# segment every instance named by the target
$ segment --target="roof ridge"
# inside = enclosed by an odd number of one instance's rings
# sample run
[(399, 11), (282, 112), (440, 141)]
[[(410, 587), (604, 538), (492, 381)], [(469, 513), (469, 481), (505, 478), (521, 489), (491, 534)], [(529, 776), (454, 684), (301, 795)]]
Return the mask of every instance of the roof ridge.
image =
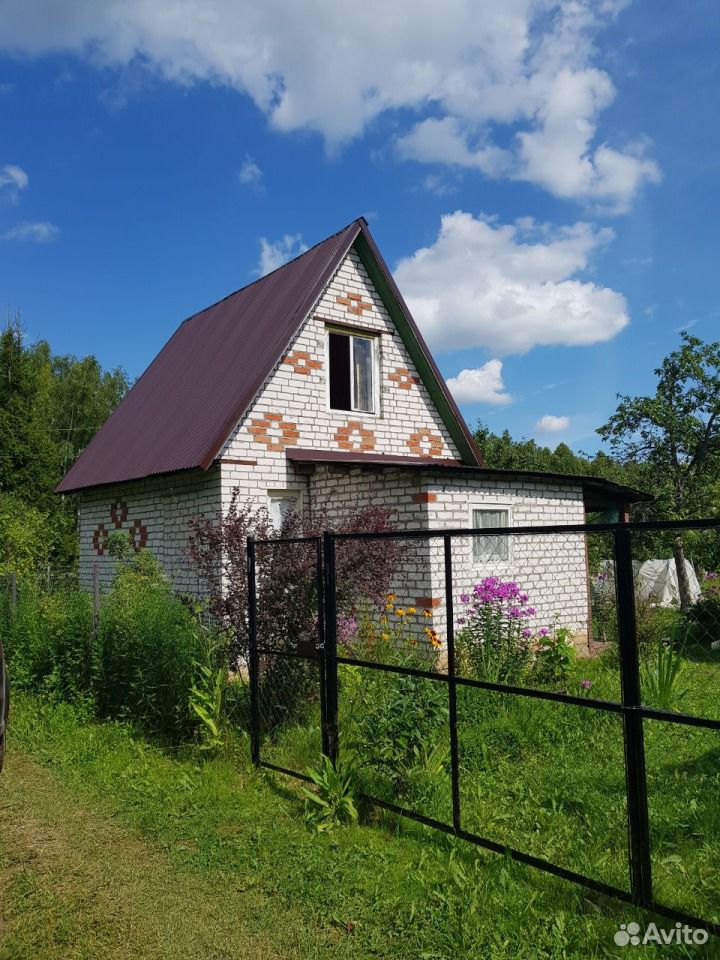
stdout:
[(356, 224), (367, 224), (365, 216), (360, 216), (349, 222), (345, 226), (314, 244), (306, 250), (267, 273), (246, 284), (185, 318), (179, 325), (180, 326), (255, 285), (264, 281), (309, 254), (318, 247), (342, 234)]

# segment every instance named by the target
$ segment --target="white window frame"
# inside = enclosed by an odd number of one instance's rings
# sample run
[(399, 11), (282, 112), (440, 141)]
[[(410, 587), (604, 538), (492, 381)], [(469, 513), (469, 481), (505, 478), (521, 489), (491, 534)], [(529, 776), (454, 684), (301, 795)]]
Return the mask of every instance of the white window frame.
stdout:
[(272, 503), (273, 499), (283, 499), (288, 500), (293, 499), (296, 504), (295, 511), (301, 514), (303, 507), (303, 490), (295, 488), (272, 488), (266, 490), (267, 507), (270, 518), (274, 526), (274, 519), (272, 515)]
[[(469, 507), (469, 527), (474, 530), (479, 528), (475, 527), (474, 520), (474, 511), (482, 511), (493, 512), (503, 510), (507, 512), (507, 527), (513, 527), (513, 511), (512, 504), (505, 501), (492, 501), (484, 499), (471, 501)], [(513, 538), (511, 534), (507, 534), (507, 559), (501, 560), (485, 559), (476, 557), (475, 547), (478, 540), (473, 535), (470, 551), (472, 561), (474, 565), (485, 565), (492, 564), (504, 566), (508, 566), (512, 563), (513, 553)]]
[[(325, 336), (325, 350), (327, 375), (326, 380), (326, 407), (329, 412), (352, 413), (367, 416), (376, 417), (380, 416), (379, 387), (379, 347), (380, 335), (371, 331), (366, 333), (359, 330), (346, 328), (339, 326), (326, 325)], [(329, 337), (331, 333), (346, 336), (352, 340), (353, 338), (369, 340), (371, 344), (372, 388), (371, 392), (373, 409), (369, 411), (360, 409), (353, 406), (355, 388), (352, 343), (350, 347), (350, 388), (351, 410), (345, 410), (332, 407), (330, 403), (330, 358)]]

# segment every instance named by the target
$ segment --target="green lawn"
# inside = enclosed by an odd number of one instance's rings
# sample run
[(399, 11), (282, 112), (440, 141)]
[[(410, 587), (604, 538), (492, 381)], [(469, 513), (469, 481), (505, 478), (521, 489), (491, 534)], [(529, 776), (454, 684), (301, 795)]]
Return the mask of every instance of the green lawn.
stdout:
[[(296, 785), (282, 777), (258, 775), (247, 766), (245, 743), (223, 760), (202, 761), (191, 750), (162, 751), (119, 723), (93, 723), (77, 709), (18, 695), (14, 704), (7, 767), (0, 780), (0, 959), (57, 960), (120, 958), (368, 957), (407, 958), (540, 958), (576, 960), (625, 955), (612, 941), (619, 924), (650, 919), (629, 908), (413, 824), (384, 818), (322, 835), (312, 834), (302, 821), (303, 804)], [(479, 794), (476, 815), (510, 841), (572, 858), (584, 846), (601, 851), (601, 840), (583, 841), (579, 823), (598, 835), (619, 825), (617, 806), (592, 797), (596, 786), (613, 791), (617, 773), (604, 773), (605, 759), (597, 751), (610, 735), (601, 725), (544, 740), (538, 720), (534, 741), (497, 768), (494, 779), (467, 787)], [(708, 743), (689, 741), (678, 727), (679, 746), (650, 736), (649, 754), (662, 801), (654, 800), (655, 828), (666, 847), (664, 874), (667, 892), (689, 894), (708, 909), (717, 886), (718, 830), (710, 836), (718, 792), (716, 765), (708, 763)], [(612, 879), (620, 868), (622, 834), (603, 838), (606, 855), (598, 864)], [(720, 955), (714, 942), (704, 947), (645, 948), (671, 957)], [(564, 789), (570, 762), (581, 779), (572, 798), (559, 805)], [(689, 803), (685, 777), (691, 767), (702, 780), (695, 806)], [(285, 734), (287, 752), (301, 752), (307, 733), (300, 728)], [(502, 729), (509, 716), (494, 708)], [(546, 767), (548, 757), (556, 758), (555, 773)], [(595, 854), (587, 853), (587, 865), (595, 867)], [(695, 852), (692, 871), (683, 864)]]

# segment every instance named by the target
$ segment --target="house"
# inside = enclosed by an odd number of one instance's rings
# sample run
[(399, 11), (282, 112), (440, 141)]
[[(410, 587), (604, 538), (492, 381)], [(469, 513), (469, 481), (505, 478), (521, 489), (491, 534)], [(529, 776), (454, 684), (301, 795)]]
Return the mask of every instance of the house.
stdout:
[[(81, 580), (89, 584), (96, 563), (104, 580), (112, 577), (112, 560), (106, 550), (112, 531), (126, 530), (135, 546), (152, 549), (179, 590), (193, 592), (201, 588), (185, 554), (191, 517), (216, 514), (227, 506), (234, 490), (267, 506), (277, 520), (285, 510), (323, 502), (333, 517), (352, 505), (377, 502), (393, 508), (399, 527), (483, 527), (584, 522), (587, 510), (622, 512), (642, 494), (595, 478), (488, 469), (362, 217), (285, 265), (184, 321), (67, 473), (56, 492), (78, 494)], [(588, 579), (584, 538), (570, 534), (551, 538), (489, 538), (456, 543), (455, 581), (459, 590), (487, 572), (518, 579), (535, 604), (539, 623), (557, 616), (583, 638), (588, 632)], [(398, 596), (403, 602), (432, 611), (436, 624), (443, 624), (444, 579), (438, 547), (427, 548), (427, 560), (398, 576)]]

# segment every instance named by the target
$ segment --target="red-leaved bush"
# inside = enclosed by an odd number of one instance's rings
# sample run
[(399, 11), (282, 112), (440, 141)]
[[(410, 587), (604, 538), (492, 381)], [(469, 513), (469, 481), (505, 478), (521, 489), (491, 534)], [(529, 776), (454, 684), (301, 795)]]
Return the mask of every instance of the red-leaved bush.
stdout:
[[(231, 662), (247, 663), (249, 638), (248, 630), (247, 538), (251, 535), (260, 540), (278, 538), (321, 537), (325, 529), (340, 533), (379, 533), (393, 531), (390, 510), (374, 506), (361, 507), (330, 523), (326, 509), (288, 514), (279, 530), (273, 527), (267, 510), (250, 500), (241, 501), (236, 490), (225, 516), (196, 519), (192, 525), (189, 552), (204, 584), (212, 617), (226, 629), (231, 637)], [(318, 604), (317, 559), (315, 541), (290, 544), (276, 543), (256, 545), (257, 614), (259, 646), (272, 649), (309, 651), (318, 638)], [(378, 607), (384, 603), (391, 581), (408, 549), (402, 540), (391, 539), (339, 541), (336, 552), (337, 605), (339, 613), (350, 614), (366, 603)]]

